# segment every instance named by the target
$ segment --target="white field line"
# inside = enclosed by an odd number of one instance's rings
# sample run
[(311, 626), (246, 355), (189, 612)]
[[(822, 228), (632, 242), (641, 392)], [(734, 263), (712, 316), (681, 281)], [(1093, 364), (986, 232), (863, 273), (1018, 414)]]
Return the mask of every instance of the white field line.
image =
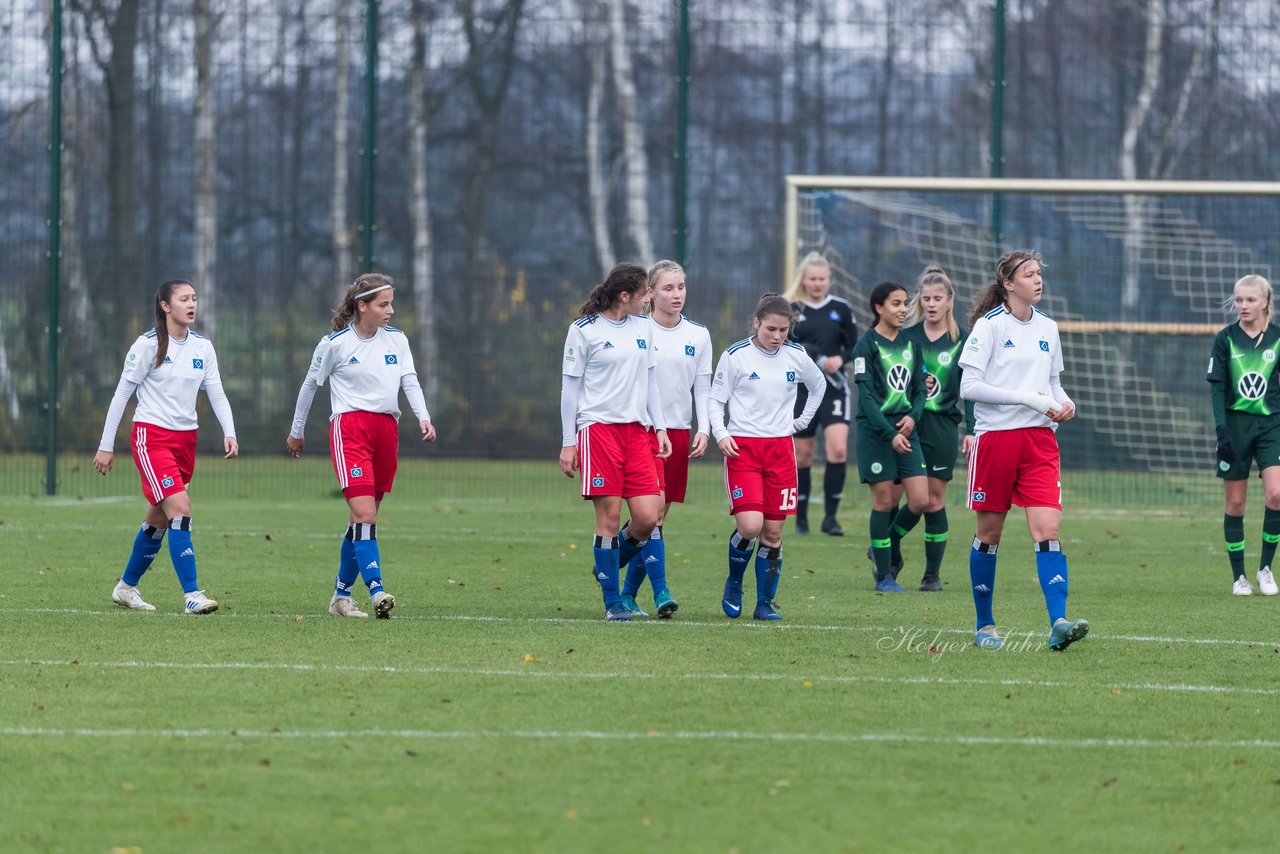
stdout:
[(704, 741), (849, 744), (880, 743), (919, 743), (923, 744), (1069, 748), (1185, 749), (1190, 748), (1232, 749), (1280, 748), (1280, 741), (1262, 740), (1195, 740), (1181, 741), (1137, 738), (1071, 739), (1036, 737), (963, 736), (937, 736), (887, 732), (841, 733), (759, 732), (730, 730), (722, 731), (660, 731), (520, 730), (419, 730), (415, 729), (321, 730), (121, 729), (0, 727), (0, 736), (71, 738), (179, 738), (227, 740), (232, 739), (296, 739), (351, 740), (375, 738), (392, 738), (426, 740), (503, 739), (546, 741), (636, 741), (650, 739)]
[(451, 675), (485, 677), (523, 677), (576, 680), (653, 680), (730, 681), (786, 683), (877, 684), (907, 685), (1066, 688), (1085, 691), (1121, 690), (1162, 692), (1280, 696), (1280, 688), (1263, 688), (1191, 684), (1129, 683), (1121, 682), (1090, 685), (1084, 683), (1053, 680), (997, 679), (933, 677), (887, 677), (871, 675), (816, 675), (805, 673), (655, 673), (622, 671), (608, 672), (540, 670), (536, 664), (524, 669), (473, 668), (437, 666), (419, 667), (263, 662), (195, 662), (2, 659), (0, 667), (76, 667), (110, 669), (225, 671), (279, 671), (309, 673), (327, 672), (337, 673), (416, 675)]
[[(800, 624), (729, 620), (711, 622), (683, 620), (636, 620), (626, 624), (610, 623), (594, 618), (534, 617), (514, 617), (490, 615), (397, 615), (393, 621), (460, 622), (568, 625), (607, 625), (610, 630), (629, 631), (619, 625), (635, 626), (670, 627), (674, 631), (676, 627), (739, 630), (880, 634), (886, 641), (919, 644), (939, 635), (973, 636), (972, 630), (945, 627), (808, 625)], [(1107, 642), (1243, 646), (1280, 647), (1280, 638), (1247, 640), (1243, 639), (1182, 637), (1150, 635), (1120, 635), (1099, 633), (1095, 624), (1086, 642)], [(123, 609), (27, 608), (0, 608), (0, 613), (20, 613), (83, 616), (127, 616)], [(288, 614), (234, 613), (222, 611), (205, 619), (251, 619), (296, 621), (299, 616), (327, 620), (327, 613)], [(1047, 631), (1002, 631), (1009, 645), (1047, 641)], [(136, 613), (131, 616), (142, 619), (163, 617), (193, 619), (188, 615), (176, 610), (172, 612)], [(897, 647), (886, 645), (886, 652)]]

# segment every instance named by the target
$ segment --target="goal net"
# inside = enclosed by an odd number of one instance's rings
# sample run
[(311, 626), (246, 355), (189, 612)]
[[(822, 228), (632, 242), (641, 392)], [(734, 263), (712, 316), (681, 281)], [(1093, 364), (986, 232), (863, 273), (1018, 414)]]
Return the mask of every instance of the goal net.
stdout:
[(1237, 278), (1253, 272), (1271, 278), (1280, 235), (1280, 185), (1234, 182), (1055, 181), (812, 176), (788, 177), (786, 253), (788, 280), (799, 258), (816, 250), (832, 263), (832, 290), (854, 304), (862, 330), (872, 321), (866, 299), (875, 283), (894, 280), (914, 293), (915, 280), (927, 264), (940, 264), (956, 288), (956, 316), (963, 326), (979, 290), (992, 280), (995, 260), (1009, 248), (1040, 250), (1045, 260), (1045, 296), (1039, 307), (1060, 324), (1066, 368), (1062, 382), (1079, 407), (1079, 417), (1059, 433), (1064, 468), (1076, 470), (1065, 486), (1088, 490), (1095, 499), (1156, 506), (1205, 502), (1222, 494), (1213, 472), (1213, 424), (1205, 372), (1214, 334), (1231, 319), (1223, 307)]

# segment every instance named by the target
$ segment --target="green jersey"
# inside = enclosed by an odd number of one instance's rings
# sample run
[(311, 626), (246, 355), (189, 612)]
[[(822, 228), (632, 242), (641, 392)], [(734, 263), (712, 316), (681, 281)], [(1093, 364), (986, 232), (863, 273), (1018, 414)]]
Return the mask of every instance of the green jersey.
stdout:
[(910, 415), (918, 423), (924, 407), (926, 394), (923, 359), (918, 345), (913, 336), (900, 332), (895, 340), (888, 340), (873, 328), (859, 339), (853, 350), (853, 377), (857, 385), (859, 404), (857, 420), (884, 439), (891, 439), (897, 432), (896, 422), (904, 415)]
[[(950, 418), (957, 423), (961, 422), (960, 403), (960, 384), (962, 369), (958, 362), (960, 354), (968, 336), (968, 331), (961, 327), (958, 339), (954, 341), (945, 333), (935, 340), (930, 342), (922, 322), (906, 329), (906, 333), (915, 340), (921, 352), (926, 374), (934, 377), (933, 389), (926, 391), (925, 411), (937, 413)], [(968, 423), (972, 428), (972, 418)]]
[(1215, 338), (1207, 375), (1208, 380), (1211, 384), (1216, 426), (1224, 426), (1227, 410), (1266, 416), (1280, 414), (1280, 378), (1277, 373), (1280, 351), (1280, 327), (1270, 324), (1256, 337), (1251, 336), (1236, 322), (1222, 329)]

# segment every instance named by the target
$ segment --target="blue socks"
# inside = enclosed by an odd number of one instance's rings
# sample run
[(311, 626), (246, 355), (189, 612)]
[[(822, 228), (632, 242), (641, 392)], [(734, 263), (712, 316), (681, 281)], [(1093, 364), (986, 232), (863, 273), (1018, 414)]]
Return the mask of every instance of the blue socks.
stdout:
[(976, 629), (995, 624), (992, 607), (998, 544), (985, 544), (975, 537), (970, 551), (970, 574), (976, 614)]
[(184, 593), (192, 593), (198, 590), (196, 560), (191, 537), (191, 517), (183, 516), (174, 516), (169, 523), (169, 549), (172, 562)]
[(1048, 540), (1035, 543), (1037, 573), (1044, 597), (1051, 627), (1059, 619), (1065, 619), (1068, 594), (1068, 577), (1067, 562), (1058, 540)]
[(654, 529), (649, 539), (627, 565), (626, 577), (622, 587), (622, 593), (635, 597), (647, 574), (655, 596), (667, 588), (665, 576), (665, 545), (662, 534), (662, 529), (660, 525)]
[[(349, 526), (348, 535), (352, 542), (355, 565), (372, 595), (382, 589), (380, 554), (376, 536), (376, 523), (356, 523)], [(354, 584), (354, 577), (350, 580)]]
[(135, 538), (131, 554), (121, 579), (124, 584), (136, 587), (142, 576), (149, 568), (157, 555), (164, 537), (166, 529), (149, 526), (144, 522)]
[(779, 581), (782, 564), (782, 549), (781, 545), (770, 547), (761, 543), (756, 555), (755, 564), (755, 571), (757, 586), (757, 604), (764, 604), (775, 599)]
[(342, 596), (350, 596), (353, 587), (359, 575), (359, 566), (357, 562), (354, 541), (354, 525), (350, 525), (343, 537), (340, 548), (340, 560), (335, 582), (335, 595)]
[(595, 576), (602, 589), (605, 608), (612, 611), (621, 608), (621, 601), (618, 580), (620, 566), (618, 538), (595, 535), (593, 542), (593, 552)]
[(728, 548), (729, 577), (739, 583), (744, 577), (748, 562), (756, 546), (756, 541), (743, 538), (740, 533), (735, 530), (730, 538)]

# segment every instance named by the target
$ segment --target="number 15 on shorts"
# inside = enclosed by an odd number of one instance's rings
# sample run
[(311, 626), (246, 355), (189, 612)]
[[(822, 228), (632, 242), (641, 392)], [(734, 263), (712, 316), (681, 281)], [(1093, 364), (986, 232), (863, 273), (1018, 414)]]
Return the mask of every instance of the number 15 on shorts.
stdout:
[(798, 488), (781, 489), (781, 510), (794, 510), (797, 506), (797, 496)]

